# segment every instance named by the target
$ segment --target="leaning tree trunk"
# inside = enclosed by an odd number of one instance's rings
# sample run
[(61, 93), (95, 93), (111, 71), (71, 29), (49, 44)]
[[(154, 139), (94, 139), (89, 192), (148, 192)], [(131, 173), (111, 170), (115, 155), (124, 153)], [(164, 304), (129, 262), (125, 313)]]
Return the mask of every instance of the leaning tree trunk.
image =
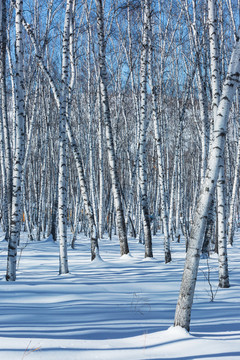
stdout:
[(90, 200), (88, 192), (87, 187), (82, 161), (78, 147), (74, 138), (72, 130), (70, 125), (67, 120), (67, 133), (71, 148), (73, 152), (77, 168), (78, 174), (79, 184), (80, 182), (81, 193), (83, 198), (85, 210), (88, 218), (90, 228), (91, 244), (91, 260), (94, 260), (95, 258), (100, 256), (99, 253), (97, 230), (94, 217), (93, 209)]
[(231, 104), (239, 81), (240, 69), (240, 42), (239, 33), (230, 61), (227, 75), (224, 83), (221, 97), (217, 112), (214, 131), (214, 140), (212, 141), (207, 170), (205, 178), (201, 188), (200, 193), (191, 231), (188, 249), (186, 257), (185, 266), (181, 286), (175, 316), (174, 326), (181, 326), (189, 331), (190, 326), (191, 312), (199, 264), (200, 256), (206, 224), (206, 220), (210, 204), (214, 195), (219, 172), (221, 165), (220, 161), (223, 155), (227, 129), (227, 123)]
[(97, 20), (98, 38), (99, 50), (100, 84), (103, 113), (105, 126), (106, 136), (108, 155), (108, 159), (112, 184), (112, 188), (117, 219), (117, 223), (118, 233), (120, 244), (120, 251), (121, 255), (128, 254), (129, 252), (127, 237), (126, 227), (125, 222), (122, 202), (120, 193), (119, 178), (117, 172), (117, 167), (116, 160), (113, 137), (110, 115), (109, 101), (108, 97), (107, 82), (107, 72), (105, 58), (105, 48), (106, 46), (105, 41), (104, 30), (103, 9), (102, 0), (95, 0), (97, 9)]
[(16, 0), (16, 7), (15, 25), (16, 33), (16, 124), (16, 147), (13, 162), (13, 177), (12, 200), (12, 211), (11, 218), (10, 237), (8, 247), (7, 267), (6, 280), (9, 281), (15, 281), (16, 277), (16, 270), (17, 248), (20, 239), (21, 217), (21, 200), (22, 192), (21, 188), (23, 155), (24, 131), (25, 112), (24, 105), (24, 90), (23, 67), (23, 55), (22, 32), (22, 25), (21, 21), (23, 6), (23, 0)]

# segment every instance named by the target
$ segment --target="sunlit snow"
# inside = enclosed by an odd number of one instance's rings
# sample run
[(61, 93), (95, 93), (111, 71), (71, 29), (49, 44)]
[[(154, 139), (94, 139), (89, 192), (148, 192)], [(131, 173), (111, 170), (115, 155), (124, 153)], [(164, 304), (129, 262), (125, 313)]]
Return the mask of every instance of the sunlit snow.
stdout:
[[(153, 238), (154, 259), (144, 259), (144, 246), (134, 239), (129, 239), (130, 255), (120, 257), (119, 244), (116, 236), (111, 240), (105, 239), (100, 241), (100, 250), (101, 258), (91, 262), (89, 240), (79, 235), (74, 251), (69, 245), (69, 262), (70, 274), (58, 276), (58, 245), (49, 239), (25, 244), (27, 237), (23, 232), (22, 242), (18, 250), (19, 256), (18, 261), (17, 282), (5, 282), (6, 254), (6, 242), (2, 240), (0, 244), (0, 268), (1, 284), (0, 307), (0, 360), (42, 359), (46, 360), (57, 359), (85, 360), (100, 359), (104, 360), (177, 359), (187, 360), (194, 359), (240, 359), (240, 237), (238, 233), (233, 248), (228, 248), (229, 255), (230, 289), (217, 289), (218, 265), (217, 255), (212, 255), (207, 264), (206, 258), (201, 261), (193, 309), (190, 334), (181, 328), (172, 327), (184, 263), (184, 242), (172, 243), (172, 263), (164, 265), (163, 236), (159, 234)], [(209, 270), (212, 287), (212, 294), (206, 278)], [(69, 244), (72, 237), (69, 232)], [(213, 296), (215, 301), (210, 301)]]

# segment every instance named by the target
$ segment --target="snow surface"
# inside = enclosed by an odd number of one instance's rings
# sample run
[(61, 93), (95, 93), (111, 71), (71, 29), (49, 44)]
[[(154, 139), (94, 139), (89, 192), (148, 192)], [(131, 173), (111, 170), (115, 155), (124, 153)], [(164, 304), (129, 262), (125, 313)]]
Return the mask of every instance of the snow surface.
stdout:
[[(153, 238), (154, 259), (144, 259), (144, 247), (134, 239), (128, 239), (131, 255), (120, 257), (118, 240), (115, 236), (112, 241), (106, 239), (100, 241), (100, 251), (102, 259), (97, 259), (91, 263), (89, 240), (81, 236), (76, 243), (76, 249), (72, 250), (69, 245), (69, 262), (70, 274), (58, 276), (58, 245), (49, 239), (38, 242), (25, 242), (27, 234), (23, 234), (19, 254), (17, 282), (5, 282), (6, 254), (6, 241), (0, 241), (0, 360), (38, 359), (85, 360), (100, 359), (104, 360), (177, 359), (187, 360), (200, 359), (240, 359), (240, 237), (238, 233), (233, 248), (229, 248), (229, 266), (231, 287), (227, 289), (217, 289), (217, 255), (212, 255), (209, 261), (202, 259), (200, 267), (193, 308), (190, 334), (183, 329), (172, 327), (185, 258), (184, 243), (172, 243), (172, 262), (164, 265), (163, 238), (161, 234)], [(207, 279), (209, 267), (212, 289), (212, 296)], [(213, 294), (214, 301), (210, 302)]]

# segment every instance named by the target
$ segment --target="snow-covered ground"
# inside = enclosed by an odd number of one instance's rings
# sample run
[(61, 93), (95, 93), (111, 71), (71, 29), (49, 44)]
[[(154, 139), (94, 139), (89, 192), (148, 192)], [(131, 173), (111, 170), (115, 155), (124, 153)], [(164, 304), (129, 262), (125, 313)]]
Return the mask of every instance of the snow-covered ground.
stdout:
[[(82, 237), (78, 239), (75, 250), (69, 249), (69, 262), (70, 274), (58, 276), (58, 245), (49, 240), (24, 244), (24, 233), (23, 240), (19, 250), (17, 281), (13, 283), (5, 282), (6, 254), (6, 241), (0, 241), (0, 360), (25, 359), (84, 360), (100, 359), (104, 360), (177, 359), (191, 360), (196, 359), (240, 359), (240, 236), (236, 236), (234, 247), (229, 249), (229, 266), (231, 287), (227, 289), (217, 289), (217, 257), (213, 254), (208, 262), (201, 259), (201, 263), (192, 314), (191, 330), (190, 334), (180, 328), (172, 327), (184, 263), (184, 243), (172, 243), (172, 263), (164, 265), (163, 240), (161, 234), (153, 238), (154, 259), (144, 260), (144, 246), (133, 239), (128, 239), (131, 255), (120, 258), (118, 241), (116, 237), (112, 240), (100, 240), (100, 248), (102, 259), (90, 263), (90, 249), (88, 240)], [(211, 292), (207, 278), (210, 270)], [(210, 302), (213, 295), (214, 301)]]

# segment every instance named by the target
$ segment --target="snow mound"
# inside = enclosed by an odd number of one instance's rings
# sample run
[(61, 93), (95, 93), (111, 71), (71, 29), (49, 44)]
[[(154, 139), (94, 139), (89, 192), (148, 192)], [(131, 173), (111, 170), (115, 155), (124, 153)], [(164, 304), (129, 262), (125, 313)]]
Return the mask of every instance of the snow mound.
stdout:
[(192, 337), (187, 330), (183, 328), (180, 326), (171, 326), (164, 332), (173, 338), (187, 338)]
[(129, 253), (127, 254), (125, 254), (120, 257), (120, 259), (125, 260), (130, 260), (134, 257)]
[(104, 261), (101, 257), (100, 255), (97, 255), (94, 260), (91, 261), (91, 265), (94, 265), (99, 266), (104, 265), (105, 262)]

